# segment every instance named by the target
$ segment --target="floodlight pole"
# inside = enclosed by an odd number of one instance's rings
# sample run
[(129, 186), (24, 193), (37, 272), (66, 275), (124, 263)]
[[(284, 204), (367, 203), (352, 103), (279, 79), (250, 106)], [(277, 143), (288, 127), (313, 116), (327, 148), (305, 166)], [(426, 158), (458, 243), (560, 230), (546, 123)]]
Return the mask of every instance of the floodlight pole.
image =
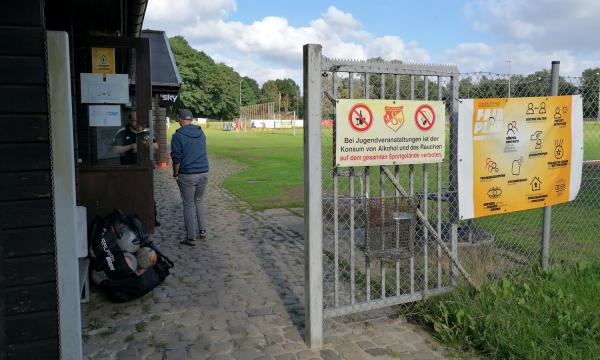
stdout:
[[(297, 116), (298, 112), (298, 108), (299, 96), (298, 89), (297, 87), (295, 88), (296, 92), (296, 110), (294, 114), (294, 119), (292, 124), (293, 132), (293, 136), (295, 136), (295, 123)], [(599, 112), (600, 114), (600, 109)]]
[(509, 57), (507, 61), (506, 61), (508, 64), (508, 96), (510, 99), (511, 95), (511, 65), (512, 61)]
[(596, 74), (598, 78), (598, 105), (597, 116), (597, 120), (600, 120), (600, 72), (596, 72)]
[[(544, 207), (543, 226), (542, 248), (541, 251), (541, 260), (542, 266), (545, 271), (549, 271), (549, 261), (551, 230), (551, 211), (553, 207), (549, 206)], [(559, 74), (559, 69), (560, 61), (552, 61), (551, 74), (551, 83), (550, 96), (558, 96)]]
[[(240, 79), (239, 86), (239, 117), (241, 121), (242, 115), (241, 99), (242, 95), (241, 91), (242, 83), (242, 79)], [(244, 123), (246, 126), (245, 122)]]

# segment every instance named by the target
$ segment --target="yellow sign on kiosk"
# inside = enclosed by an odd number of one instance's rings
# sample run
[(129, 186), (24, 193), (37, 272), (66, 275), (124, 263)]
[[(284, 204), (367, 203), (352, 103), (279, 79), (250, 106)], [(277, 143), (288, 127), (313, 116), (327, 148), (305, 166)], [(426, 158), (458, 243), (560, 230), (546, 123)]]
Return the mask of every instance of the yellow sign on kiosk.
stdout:
[(92, 73), (115, 74), (115, 48), (98, 48), (94, 47), (91, 49), (92, 53)]

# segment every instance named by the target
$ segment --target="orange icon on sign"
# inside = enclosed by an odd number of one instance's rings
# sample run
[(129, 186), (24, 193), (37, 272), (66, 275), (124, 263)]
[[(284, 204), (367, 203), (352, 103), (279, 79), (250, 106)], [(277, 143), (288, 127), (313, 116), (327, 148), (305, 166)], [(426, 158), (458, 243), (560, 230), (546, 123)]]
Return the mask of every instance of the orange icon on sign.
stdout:
[(386, 125), (391, 129), (396, 132), (402, 127), (404, 123), (404, 119), (403, 106), (398, 106), (394, 107), (390, 106), (385, 106), (385, 110), (384, 121)]

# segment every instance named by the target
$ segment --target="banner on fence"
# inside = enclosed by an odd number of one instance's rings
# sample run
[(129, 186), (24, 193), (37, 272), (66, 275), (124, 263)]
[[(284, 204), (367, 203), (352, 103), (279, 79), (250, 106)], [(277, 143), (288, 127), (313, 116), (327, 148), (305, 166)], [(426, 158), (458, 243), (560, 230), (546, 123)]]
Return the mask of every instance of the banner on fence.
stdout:
[(438, 163), (443, 161), (445, 150), (445, 109), (443, 101), (383, 100), (357, 99), (338, 99), (336, 103), (336, 165), (341, 167), (431, 163)]
[(583, 156), (583, 129), (582, 100), (580, 95), (518, 98), (462, 99), (459, 107), (458, 142), (458, 166), (459, 212), (462, 219), (474, 218), (542, 207), (567, 202), (575, 198), (580, 188)]

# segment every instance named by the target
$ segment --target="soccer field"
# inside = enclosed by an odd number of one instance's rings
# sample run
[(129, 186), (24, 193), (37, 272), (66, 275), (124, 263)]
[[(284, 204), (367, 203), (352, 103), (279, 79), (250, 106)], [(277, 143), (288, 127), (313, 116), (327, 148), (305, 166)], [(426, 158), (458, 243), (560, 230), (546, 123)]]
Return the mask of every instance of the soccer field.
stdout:
[[(222, 131), (219, 124), (212, 124), (207, 128), (203, 125), (207, 138), (207, 145), (209, 154), (236, 160), (245, 166), (245, 170), (225, 180), (223, 186), (241, 199), (257, 209), (285, 207), (290, 208), (303, 206), (303, 133), (301, 129), (296, 129), (296, 135), (292, 136), (292, 130), (253, 130), (242, 132), (232, 132)], [(169, 128), (169, 139), (178, 125)]]
[[(296, 135), (292, 136), (292, 130), (252, 130), (244, 132), (231, 132), (221, 131), (219, 123), (213, 123), (208, 128), (204, 127), (207, 137), (208, 150), (210, 154), (228, 158), (238, 161), (246, 167), (244, 171), (229, 178), (224, 182), (224, 186), (230, 191), (255, 208), (259, 209), (285, 207), (303, 207), (303, 134), (302, 129), (296, 129)], [(584, 129), (584, 160), (595, 160), (600, 159), (600, 122), (585, 122)], [(325, 129), (324, 134), (324, 142), (331, 141), (331, 129)], [(175, 124), (169, 128), (168, 135), (169, 141), (173, 132), (177, 129), (179, 125)], [(447, 183), (447, 160), (444, 164), (444, 183)], [(435, 185), (434, 176), (430, 176), (430, 188)], [(421, 171), (419, 166), (417, 172)]]

